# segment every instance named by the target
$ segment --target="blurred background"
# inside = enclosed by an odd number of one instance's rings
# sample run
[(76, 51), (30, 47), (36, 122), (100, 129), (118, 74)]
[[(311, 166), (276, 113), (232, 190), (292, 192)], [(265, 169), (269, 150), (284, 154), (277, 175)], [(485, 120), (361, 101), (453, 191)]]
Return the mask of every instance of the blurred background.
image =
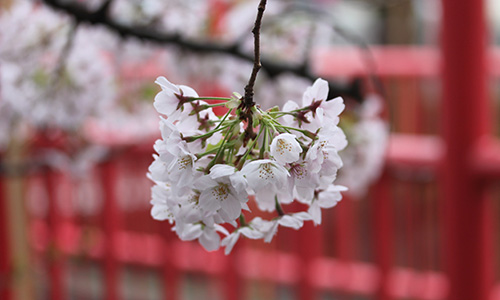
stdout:
[(422, 299), (500, 299), (498, 218), (500, 190), (500, 125), (497, 116), (500, 99), (500, 2), (496, 0), (361, 0), (269, 1), (262, 27), (263, 68), (256, 83), (256, 102), (265, 109), (299, 98), (317, 76), (329, 80), (331, 97), (342, 96), (347, 104), (340, 123), (350, 144), (341, 154), (344, 164), (337, 181), (350, 188), (336, 208), (323, 211), (323, 225), (306, 224), (300, 231), (281, 229), (271, 244), (250, 240), (239, 241), (229, 257), (220, 250), (209, 254), (196, 243), (182, 242), (170, 231), (170, 224), (153, 220), (150, 215), (151, 183), (146, 177), (158, 131), (159, 117), (152, 104), (160, 88), (153, 83), (158, 76), (195, 88), (201, 96), (226, 96), (242, 91), (252, 71), (252, 31), (258, 0), (0, 0), (0, 296), (1, 300), (124, 299)]

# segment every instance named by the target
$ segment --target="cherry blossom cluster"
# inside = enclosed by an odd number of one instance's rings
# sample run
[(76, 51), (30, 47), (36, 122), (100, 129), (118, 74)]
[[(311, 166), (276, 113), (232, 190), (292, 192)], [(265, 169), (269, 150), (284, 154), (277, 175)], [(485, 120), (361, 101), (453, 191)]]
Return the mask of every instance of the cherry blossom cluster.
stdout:
[[(161, 139), (157, 140), (154, 146), (156, 153), (148, 174), (155, 184), (152, 189), (152, 218), (159, 220), (167, 220), (176, 225), (172, 228), (181, 240), (198, 240), (203, 247), (210, 251), (225, 247), (225, 254), (229, 253), (241, 235), (251, 239), (262, 239), (269, 243), (277, 231), (279, 225), (299, 229), (305, 221), (311, 220), (316, 224), (321, 224), (321, 209), (333, 207), (342, 197), (341, 193), (345, 187), (334, 184), (337, 173), (343, 164), (338, 152), (347, 146), (347, 140), (342, 130), (338, 127), (339, 115), (344, 110), (344, 103), (340, 97), (328, 101), (328, 83), (319, 78), (303, 93), (301, 105), (294, 101), (288, 101), (281, 110), (277, 107), (264, 111), (257, 105), (247, 105), (242, 96), (236, 93), (230, 98), (200, 97), (191, 87), (173, 84), (162, 76), (155, 81), (162, 88), (155, 98), (154, 107), (162, 115), (160, 122)], [(304, 211), (285, 212), (293, 201), (301, 202)], [(222, 116), (216, 116), (212, 109), (217, 106), (225, 106), (228, 112)], [(259, 210), (275, 216), (268, 221)], [(209, 104), (206, 100), (220, 100), (214, 104)]]

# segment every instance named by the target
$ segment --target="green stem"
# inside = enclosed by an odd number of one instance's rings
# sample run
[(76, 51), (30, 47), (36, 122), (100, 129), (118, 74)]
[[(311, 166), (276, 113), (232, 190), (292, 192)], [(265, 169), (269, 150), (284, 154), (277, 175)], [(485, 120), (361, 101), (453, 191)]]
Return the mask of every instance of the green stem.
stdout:
[(267, 150), (268, 131), (268, 127), (263, 124), (261, 126), (265, 127), (264, 132), (264, 141), (263, 146), (262, 144), (260, 151), (259, 156), (262, 160), (264, 157), (264, 155)]
[(280, 217), (285, 215), (285, 214), (281, 205), (278, 200), (278, 198), (275, 194), (275, 206), (279, 216), (280, 216)]
[(232, 156), (234, 148), (235, 147), (232, 147), (228, 149), (226, 157), (226, 161), (232, 161)]
[(311, 109), (311, 106), (308, 106), (301, 108), (290, 111), (292, 113), (297, 112), (306, 111)]
[(228, 135), (226, 135), (222, 141), (221, 145), (220, 145), (215, 157), (214, 158), (209, 164), (207, 167), (207, 168), (209, 171), (211, 167), (216, 164), (222, 152), (224, 151), (226, 142), (231, 139), (234, 134), (234, 127), (236, 124), (237, 123), (232, 123), (228, 133)]
[(276, 111), (266, 112), (268, 113), (266, 114), (273, 115), (274, 118), (278, 118), (284, 115), (289, 115), (296, 116), (296, 113), (310, 110), (310, 108), (312, 107), (309, 106), (301, 108), (286, 112), (287, 111)]
[(258, 134), (256, 138), (252, 140), (252, 142), (248, 145), (248, 149), (247, 150), (241, 159), (238, 165), (238, 169), (241, 169), (245, 161), (246, 157), (250, 154), (253, 149), (254, 146), (257, 141), (262, 133), (265, 126), (261, 126), (261, 127)]
[(243, 214), (240, 214), (239, 219), (240, 223), (240, 227), (248, 226), (247, 225), (245, 218)]
[(200, 154), (196, 154), (196, 156), (198, 159), (210, 154), (212, 154), (218, 151), (220, 147), (216, 147), (212, 148), (212, 149)]
[(192, 142), (197, 140), (201, 138), (209, 137), (215, 133), (219, 131), (223, 130), (232, 125), (226, 125), (210, 131), (204, 134), (195, 136), (188, 136), (183, 138), (184, 140), (188, 142)]
[(265, 126), (268, 126), (272, 128), (274, 132), (278, 132), (276, 128), (273, 123), (276, 123), (277, 125), (281, 125), (281, 124), (277, 122), (274, 118), (264, 118), (263, 117), (262, 122)]
[(294, 130), (300, 132), (306, 136), (312, 139), (314, 139), (316, 138), (316, 134), (311, 132), (310, 131), (297, 128), (293, 127), (285, 126), (280, 124), (278, 127), (281, 128), (289, 130)]
[(212, 130), (216, 130), (220, 127), (230, 114), (231, 112), (231, 110), (229, 110), (223, 117), (220, 121), (220, 123)]
[(269, 127), (266, 127), (267, 134), (266, 136), (265, 145), (266, 151), (270, 151), (270, 143), (271, 133)]
[(209, 108), (214, 107), (224, 106), (227, 104), (224, 102), (220, 102), (222, 103), (208, 104), (207, 104), (203, 106)]
[(296, 116), (296, 114), (292, 112), (288, 112), (278, 111), (276, 112), (267, 112), (267, 114), (272, 115), (273, 115), (274, 118), (278, 118), (284, 115), (289, 115)]
[[(199, 112), (201, 112), (201, 111), (215, 107), (225, 106), (226, 104), (226, 102), (222, 102), (224, 103), (207, 104), (201, 105), (196, 107), (192, 102), (191, 104), (194, 110), (188, 115), (197, 115), (199, 121)], [(229, 111), (231, 111), (230, 109)]]
[(198, 100), (221, 100), (230, 101), (231, 99), (232, 98), (220, 97), (189, 97), (189, 101), (188, 99), (187, 102), (190, 102)]

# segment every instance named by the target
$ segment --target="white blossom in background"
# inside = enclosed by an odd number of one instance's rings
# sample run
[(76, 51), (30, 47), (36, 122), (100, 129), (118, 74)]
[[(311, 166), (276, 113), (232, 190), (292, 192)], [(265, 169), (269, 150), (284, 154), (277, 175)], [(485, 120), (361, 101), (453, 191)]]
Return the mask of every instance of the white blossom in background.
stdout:
[(25, 121), (37, 128), (53, 127), (71, 131), (80, 127), (87, 117), (103, 112), (115, 97), (114, 76), (110, 63), (96, 45), (92, 43), (93, 32), (80, 25), (71, 41), (68, 38), (71, 32), (71, 22), (46, 8), (26, 1), (20, 1), (10, 10), (3, 12), (0, 17), (0, 83), (2, 87), (0, 97), (11, 105), (12, 109)]
[[(173, 229), (181, 240), (197, 240), (209, 252), (223, 246), (227, 255), (241, 236), (270, 242), (281, 226), (300, 229), (306, 221), (312, 221), (316, 224), (321, 224), (321, 209), (335, 206), (346, 188), (335, 184), (337, 172), (343, 165), (338, 152), (346, 147), (346, 137), (338, 126), (339, 114), (345, 109), (341, 98), (327, 99), (328, 86), (324, 80), (319, 79), (301, 95), (303, 105), (287, 111), (281, 111), (276, 107), (264, 111), (256, 105), (245, 109), (241, 95), (236, 93), (230, 98), (216, 98), (223, 101), (216, 104), (209, 104), (204, 100), (216, 100), (211, 97), (202, 97), (189, 86), (173, 84), (162, 76), (155, 80), (162, 90), (155, 97), (154, 107), (161, 114), (160, 127), (162, 138), (156, 141), (154, 160), (150, 166), (148, 176), (155, 184), (152, 190), (152, 218), (159, 220), (167, 220), (174, 224)], [(287, 213), (286, 206), (296, 200), (309, 207), (306, 211)], [(249, 211), (253, 206), (276, 215), (272, 220), (263, 220), (257, 211)], [(217, 106), (227, 107), (227, 113), (217, 117), (212, 110)], [(251, 113), (253, 127), (242, 122), (243, 115)], [(249, 222), (246, 217), (253, 217)]]
[(106, 113), (96, 117), (92, 117), (88, 118), (83, 127), (83, 133), (86, 138), (94, 143), (101, 145), (134, 144), (144, 141), (154, 140), (158, 134), (158, 123), (156, 119), (157, 114), (155, 110), (151, 107), (150, 103), (143, 103), (146, 105), (138, 105), (131, 111), (125, 109), (119, 106), (115, 106)]
[[(248, 38), (248, 42), (247, 46), (251, 47), (252, 42), (250, 33), (255, 21), (255, 16), (254, 11), (255, 3), (250, 1), (235, 1), (231, 4), (231, 8), (227, 13), (223, 20), (224, 24), (224, 31), (221, 38), (226, 41), (234, 41), (246, 37)], [(281, 13), (285, 7), (283, 3), (275, 1), (276, 2), (270, 2), (266, 4), (266, 18), (272, 18)]]
[(0, 61), (4, 62), (8, 61), (33, 67), (33, 63), (37, 61), (48, 53), (59, 51), (64, 44), (65, 40), (60, 38), (68, 33), (69, 28), (65, 23), (70, 20), (57, 14), (42, 6), (36, 5), (31, 1), (23, 0), (19, 0), (7, 10), (0, 11)]
[(113, 16), (119, 23), (144, 26), (151, 25), (158, 21), (162, 14), (165, 10), (167, 1), (149, 0), (144, 1), (132, 0), (120, 0), (114, 2), (112, 8), (111, 12)]
[(135, 26), (146, 27), (151, 26), (160, 31), (178, 33), (185, 37), (203, 37), (206, 32), (206, 28), (209, 5), (207, 1), (201, 0), (172, 0), (168, 1), (158, 0), (120, 0), (113, 2), (111, 9), (111, 16), (120, 23)]
[[(264, 108), (268, 109), (274, 106), (278, 106), (282, 107), (285, 102), (291, 99), (301, 99), (304, 92), (311, 84), (309, 80), (290, 74), (286, 73), (274, 78), (268, 78), (257, 83), (259, 88), (256, 92), (256, 96), (260, 100), (259, 104)], [(240, 83), (242, 86), (244, 83)]]
[(350, 193), (359, 198), (366, 194), (371, 184), (380, 177), (383, 167), (389, 135), (389, 127), (387, 122), (380, 117), (382, 106), (382, 101), (378, 96), (372, 95), (365, 98), (357, 114), (358, 121), (346, 127), (349, 144), (340, 154), (345, 167), (339, 173), (338, 183), (348, 187)]
[(91, 172), (93, 167), (103, 160), (109, 153), (109, 149), (99, 145), (82, 145), (79, 149), (70, 154), (57, 149), (49, 149), (41, 150), (41, 157), (46, 164), (59, 171), (69, 173), (73, 178), (78, 179), (83, 178)]

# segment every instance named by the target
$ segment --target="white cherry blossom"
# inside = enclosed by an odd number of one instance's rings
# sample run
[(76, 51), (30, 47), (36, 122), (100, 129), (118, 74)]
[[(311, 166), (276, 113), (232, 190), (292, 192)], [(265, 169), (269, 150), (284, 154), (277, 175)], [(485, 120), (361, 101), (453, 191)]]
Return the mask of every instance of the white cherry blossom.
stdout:
[(196, 156), (180, 145), (176, 148), (178, 149), (177, 153), (175, 154), (167, 167), (168, 174), (170, 181), (174, 181), (177, 182), (177, 187), (182, 188), (190, 185), (194, 181), (195, 177), (194, 173), (196, 169), (195, 166)]
[(346, 187), (338, 185), (332, 185), (329, 185), (327, 189), (319, 192), (312, 202), (308, 210), (308, 212), (313, 220), (315, 225), (321, 224), (322, 219), (321, 214), (321, 208), (331, 208), (335, 206), (342, 198), (341, 192), (347, 191)]
[(157, 111), (160, 113), (170, 117), (170, 116), (174, 117), (173, 115), (176, 111), (179, 105), (184, 105), (180, 100), (184, 97), (199, 97), (195, 90), (187, 86), (183, 85), (176, 85), (171, 83), (164, 77), (158, 77), (155, 82), (161, 87), (162, 91), (157, 94), (154, 101), (154, 105)]
[(311, 172), (317, 173), (321, 171), (325, 175), (329, 175), (336, 174), (337, 170), (342, 167), (342, 161), (338, 153), (338, 150), (326, 139), (317, 139), (314, 143), (310, 148), (306, 154), (306, 160), (310, 167)]
[[(345, 106), (341, 97), (336, 98), (331, 100), (327, 100), (328, 96), (329, 87), (328, 82), (320, 78), (318, 78), (313, 84), (313, 85), (307, 88), (303, 95), (302, 101), (303, 107), (311, 106), (322, 109), (322, 114), (330, 120), (336, 125), (339, 123), (339, 114), (344, 110)], [(317, 111), (312, 111), (315, 113)]]
[(214, 213), (209, 211), (206, 211), (199, 202), (200, 193), (197, 191), (192, 191), (186, 195), (184, 195), (178, 199), (177, 204), (179, 208), (176, 214), (176, 222), (181, 223), (196, 223), (201, 222), (209, 226), (214, 226), (216, 219)]
[(173, 157), (174, 156), (167, 152), (163, 156), (167, 155), (171, 157), (166, 159), (161, 159), (159, 155), (153, 154), (154, 161), (152, 163), (149, 167), (148, 169), (150, 177), (155, 181), (164, 182), (168, 181), (169, 179), (168, 167), (169, 163), (173, 158)]
[(264, 241), (269, 244), (272, 240), (272, 239), (276, 233), (279, 225), (277, 220), (273, 220), (271, 221), (265, 220), (259, 217), (255, 217), (250, 223), (253, 228), (263, 234)]
[(271, 154), (276, 161), (283, 165), (287, 163), (291, 163), (297, 161), (299, 158), (300, 153), (302, 153), (302, 149), (300, 145), (297, 140), (295, 135), (287, 133), (282, 133), (274, 138), (270, 146)]
[[(283, 123), (289, 126), (294, 127), (300, 127), (299, 124), (298, 120), (293, 116), (288, 114), (286, 114), (281, 118), (283, 119)], [(295, 110), (299, 109), (299, 104), (292, 100), (288, 100), (284, 105), (283, 107), (283, 111), (286, 112), (291, 112)]]
[(251, 226), (253, 225), (248, 225), (250, 226), (241, 227), (236, 230), (232, 233), (224, 238), (221, 242), (221, 246), (225, 246), (225, 254), (228, 255), (231, 251), (241, 235), (251, 239), (260, 239), (264, 237), (264, 233)]
[(170, 223), (173, 223), (174, 219), (174, 215), (172, 211), (172, 207), (176, 207), (173, 205), (168, 203), (168, 199), (172, 198), (171, 197), (170, 192), (170, 186), (158, 184), (152, 187), (152, 197), (151, 204), (153, 205), (151, 211), (151, 215), (153, 219), (162, 221), (165, 220), (169, 220)]
[[(240, 178), (236, 177), (234, 168), (222, 165), (215, 165), (211, 170), (210, 174), (200, 177), (195, 184), (196, 188), (200, 190), (199, 202), (203, 209), (213, 212), (217, 212), (220, 217), (226, 222), (230, 222), (235, 219), (240, 215), (242, 209), (242, 205), (248, 201), (248, 196), (245, 190), (245, 183), (239, 182)], [(237, 182), (234, 186), (232, 182)]]
[(289, 178), (289, 185), (288, 189), (289, 195), (292, 199), (295, 198), (300, 202), (305, 203), (310, 203), (310, 202), (314, 196), (314, 191), (318, 184), (319, 180), (319, 176), (318, 172), (313, 172), (308, 162), (304, 160), (300, 160), (300, 161), (290, 164), (290, 168), (289, 171), (291, 176)]
[(338, 151), (344, 150), (347, 145), (348, 144), (346, 136), (341, 128), (337, 126), (333, 126), (330, 124), (325, 124), (318, 132), (318, 139), (320, 140), (324, 140), (328, 141), (328, 143)]
[(244, 175), (248, 182), (249, 187), (254, 191), (259, 208), (266, 211), (273, 211), (275, 206), (275, 197), (278, 191), (285, 187), (287, 182), (287, 177), (289, 176), (289, 172), (282, 166), (273, 160), (267, 159), (263, 159), (261, 160), (256, 160), (249, 163), (242, 168), (241, 173)]
[(189, 224), (176, 223), (174, 229), (177, 234), (181, 240), (185, 241), (198, 240), (203, 247), (208, 251), (212, 251), (217, 250), (220, 246), (220, 237), (215, 227), (210, 227), (199, 223), (193, 224), (187, 223)]

